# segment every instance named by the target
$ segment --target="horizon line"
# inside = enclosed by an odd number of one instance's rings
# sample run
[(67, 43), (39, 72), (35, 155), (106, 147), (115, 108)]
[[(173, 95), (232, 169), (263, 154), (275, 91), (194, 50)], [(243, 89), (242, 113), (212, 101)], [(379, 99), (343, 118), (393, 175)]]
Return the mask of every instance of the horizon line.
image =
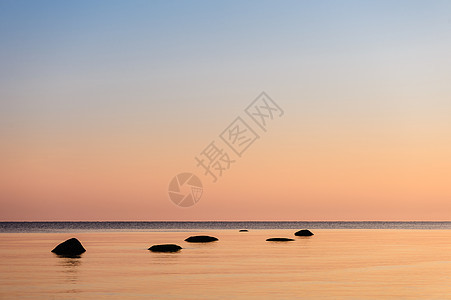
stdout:
[(158, 223), (156, 222), (177, 223), (189, 222), (198, 223), (206, 222), (215, 223), (213, 222), (220, 223), (247, 222), (307, 222), (318, 222), (316, 223), (325, 222), (401, 222), (413, 222), (451, 222), (451, 220), (21, 220), (0, 220), (0, 223), (12, 223), (16, 222), (19, 223), (48, 222), (61, 222), (59, 223), (68, 222), (78, 223), (87, 222), (93, 222), (100, 223), (115, 222), (119, 223), (120, 222), (124, 223), (131, 222), (151, 222)]

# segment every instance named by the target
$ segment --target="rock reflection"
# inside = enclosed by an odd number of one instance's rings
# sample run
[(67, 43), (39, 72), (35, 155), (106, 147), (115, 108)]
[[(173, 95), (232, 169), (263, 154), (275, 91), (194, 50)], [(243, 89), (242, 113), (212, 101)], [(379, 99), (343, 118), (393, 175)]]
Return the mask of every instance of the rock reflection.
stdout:
[[(74, 255), (70, 256), (64, 255), (55, 255), (58, 259), (58, 266), (62, 267), (61, 271), (65, 276), (61, 277), (61, 279), (64, 283), (72, 285), (79, 283), (79, 268), (82, 264), (82, 260), (80, 255)], [(63, 293), (76, 293), (78, 289), (74, 289), (73, 286), (65, 291)]]
[(58, 256), (60, 260), (59, 265), (60, 265), (66, 268), (66, 270), (72, 272), (76, 272), (77, 270), (76, 266), (77, 267), (81, 265), (81, 256), (66, 256), (58, 255)]

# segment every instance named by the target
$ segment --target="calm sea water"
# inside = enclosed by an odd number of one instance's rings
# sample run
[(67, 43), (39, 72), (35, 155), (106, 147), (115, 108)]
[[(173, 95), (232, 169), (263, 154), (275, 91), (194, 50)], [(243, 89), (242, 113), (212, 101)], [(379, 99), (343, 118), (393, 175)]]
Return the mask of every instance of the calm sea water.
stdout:
[[(426, 222), (350, 222), (204, 222), (200, 223), (184, 222), (93, 222), (63, 223), (0, 223), (0, 299), (242, 299), (451, 299), (451, 222), (430, 223)], [(55, 245), (71, 237), (77, 237), (88, 251), (78, 258), (60, 257), (49, 252)], [(179, 252), (169, 254), (148, 252), (147, 248), (158, 243), (176, 243), (184, 248)], [(190, 244), (183, 241), (187, 236), (205, 234), (218, 237), (219, 241), (207, 244)], [(311, 237), (294, 237), (293, 233), (300, 228), (309, 228), (316, 234)], [(286, 243), (266, 242), (268, 237), (293, 237), (295, 241)], [(246, 227), (250, 232), (237, 232)]]

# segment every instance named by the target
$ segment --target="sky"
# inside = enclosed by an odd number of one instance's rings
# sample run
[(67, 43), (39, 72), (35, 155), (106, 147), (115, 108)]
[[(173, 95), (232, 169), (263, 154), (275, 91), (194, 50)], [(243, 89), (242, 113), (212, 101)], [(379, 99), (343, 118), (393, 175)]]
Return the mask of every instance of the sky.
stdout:
[[(404, 220), (451, 221), (451, 1), (44, 1), (0, 0), (0, 221), (71, 221), (138, 220), (149, 221), (192, 220), (310, 220)], [(173, 177), (184, 172), (193, 173), (202, 181), (203, 191), (200, 201), (191, 207), (176, 206), (169, 197), (168, 186)], [(221, 142), (220, 135), (239, 116), (260, 137), (239, 157)], [(276, 115), (264, 132), (244, 111), (263, 91), (284, 111), (283, 116)], [(214, 141), (234, 162), (214, 181), (195, 160)]]

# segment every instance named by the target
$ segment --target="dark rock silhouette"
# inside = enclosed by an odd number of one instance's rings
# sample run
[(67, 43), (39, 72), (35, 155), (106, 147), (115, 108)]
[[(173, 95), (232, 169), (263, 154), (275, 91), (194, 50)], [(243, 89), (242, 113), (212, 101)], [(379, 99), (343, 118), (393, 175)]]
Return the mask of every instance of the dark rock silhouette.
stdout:
[(304, 229), (302, 230), (300, 230), (295, 233), (295, 236), (310, 236), (314, 235), (310, 230)]
[(185, 239), (186, 242), (199, 243), (203, 243), (217, 241), (219, 240), (215, 237), (207, 236), (192, 236)]
[(239, 230), (239, 232), (248, 232), (248, 230), (246, 229), (243, 229)]
[(147, 249), (153, 252), (177, 252), (183, 248), (175, 244), (161, 244), (159, 245), (154, 245)]
[(269, 238), (265, 240), (268, 241), (283, 242), (291, 241), (294, 241), (294, 239), (288, 238)]
[(79, 240), (75, 238), (71, 238), (61, 243), (54, 248), (51, 252), (52, 252), (59, 255), (66, 256), (77, 256), (87, 251), (85, 249), (82, 245)]

